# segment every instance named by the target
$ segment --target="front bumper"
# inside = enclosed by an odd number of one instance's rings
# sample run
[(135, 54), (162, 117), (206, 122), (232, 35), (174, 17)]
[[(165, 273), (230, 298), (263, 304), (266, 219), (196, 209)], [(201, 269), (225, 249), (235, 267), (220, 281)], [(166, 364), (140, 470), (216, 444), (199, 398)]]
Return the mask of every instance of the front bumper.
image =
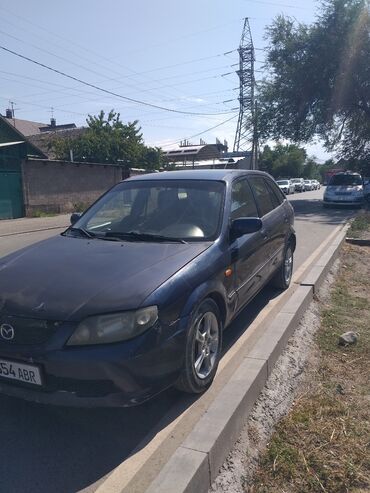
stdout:
[(339, 199), (335, 197), (329, 197), (331, 198), (325, 197), (323, 199), (323, 203), (327, 205), (332, 205), (355, 206), (359, 206), (363, 205), (364, 201), (363, 197), (354, 198), (349, 196), (349, 197)]
[(140, 404), (172, 385), (178, 377), (183, 365), (187, 319), (181, 319), (171, 326), (164, 327), (159, 324), (140, 336), (129, 341), (113, 344), (79, 347), (68, 347), (54, 348), (52, 343), (47, 347), (18, 346), (6, 344), (0, 344), (0, 358), (27, 364), (36, 364), (41, 368), (43, 383), (41, 387), (0, 378), (0, 393), (40, 403), (67, 406), (90, 407), (106, 407), (129, 406)]

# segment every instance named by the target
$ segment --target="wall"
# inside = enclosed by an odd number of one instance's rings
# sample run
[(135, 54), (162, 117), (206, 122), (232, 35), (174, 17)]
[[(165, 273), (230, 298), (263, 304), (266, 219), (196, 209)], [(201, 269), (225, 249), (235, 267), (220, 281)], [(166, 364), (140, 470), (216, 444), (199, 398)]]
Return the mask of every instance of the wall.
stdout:
[(67, 213), (77, 210), (82, 210), (92, 203), (104, 192), (127, 176), (124, 176), (125, 172), (120, 166), (84, 163), (75, 163), (59, 161), (29, 159), (22, 162), (22, 169), (23, 189), (25, 212), (27, 216), (33, 216), (41, 212), (48, 213)]

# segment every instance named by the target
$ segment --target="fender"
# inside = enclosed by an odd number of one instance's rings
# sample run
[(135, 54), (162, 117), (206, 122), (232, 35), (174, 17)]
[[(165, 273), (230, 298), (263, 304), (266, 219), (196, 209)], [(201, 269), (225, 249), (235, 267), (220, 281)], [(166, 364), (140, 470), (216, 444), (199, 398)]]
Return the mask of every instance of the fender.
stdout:
[(223, 317), (224, 327), (228, 322), (235, 311), (237, 299), (236, 293), (233, 293), (231, 297), (227, 292), (223, 284), (220, 279), (210, 279), (197, 287), (191, 294), (187, 300), (180, 314), (180, 318), (187, 318), (205, 298), (210, 297), (214, 299), (219, 306), (221, 313)]

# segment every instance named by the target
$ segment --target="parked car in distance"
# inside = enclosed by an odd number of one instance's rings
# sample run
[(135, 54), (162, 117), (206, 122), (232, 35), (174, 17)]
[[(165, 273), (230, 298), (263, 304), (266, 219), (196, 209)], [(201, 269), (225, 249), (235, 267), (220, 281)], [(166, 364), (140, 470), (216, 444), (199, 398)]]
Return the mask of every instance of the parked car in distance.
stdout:
[(307, 191), (311, 191), (314, 190), (314, 186), (311, 180), (305, 179), (307, 180), (304, 180), (305, 188)]
[(364, 193), (365, 199), (370, 205), (370, 179), (369, 177), (365, 177), (367, 178), (364, 178)]
[(291, 182), (292, 181), (288, 179), (286, 180), (277, 180), (276, 182), (281, 190), (287, 195), (295, 192), (295, 185)]
[(332, 205), (344, 205), (357, 206), (361, 207), (363, 205), (365, 198), (363, 180), (360, 174), (351, 172), (344, 172), (342, 173), (338, 173), (332, 176), (325, 190), (323, 198), (323, 203), (324, 207), (329, 207)]
[(294, 178), (290, 180), (294, 185), (295, 187), (295, 191), (298, 192), (304, 192), (305, 190), (305, 186), (304, 179), (302, 178)]
[(44, 403), (85, 406), (126, 406), (138, 404), (172, 385), (190, 393), (200, 393), (209, 387), (215, 375), (221, 354), (223, 330), (269, 281), (282, 290), (290, 285), (296, 243), (293, 209), (269, 174), (256, 171), (224, 170), (191, 170), (141, 175), (124, 181), (113, 187), (81, 215), (73, 214), (73, 224), (62, 234), (16, 252), (0, 260), (0, 393)]

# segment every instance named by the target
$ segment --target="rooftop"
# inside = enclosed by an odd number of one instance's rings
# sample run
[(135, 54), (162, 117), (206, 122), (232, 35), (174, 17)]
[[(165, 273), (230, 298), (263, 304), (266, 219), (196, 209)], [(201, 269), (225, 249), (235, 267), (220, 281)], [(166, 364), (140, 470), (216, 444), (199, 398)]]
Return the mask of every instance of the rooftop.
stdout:
[(140, 181), (149, 180), (203, 180), (230, 181), (239, 176), (243, 176), (253, 174), (259, 174), (266, 175), (266, 173), (260, 171), (252, 170), (214, 169), (209, 169), (205, 170), (201, 169), (201, 170), (167, 171), (159, 173), (152, 173), (133, 177), (124, 181), (136, 180)]
[(50, 131), (51, 132), (67, 129), (76, 128), (76, 125), (73, 123), (57, 125), (55, 119), (51, 119), (51, 122), (48, 124), (32, 121), (20, 119), (8, 116), (3, 116), (2, 114), (2, 119), (17, 130), (26, 137)]

